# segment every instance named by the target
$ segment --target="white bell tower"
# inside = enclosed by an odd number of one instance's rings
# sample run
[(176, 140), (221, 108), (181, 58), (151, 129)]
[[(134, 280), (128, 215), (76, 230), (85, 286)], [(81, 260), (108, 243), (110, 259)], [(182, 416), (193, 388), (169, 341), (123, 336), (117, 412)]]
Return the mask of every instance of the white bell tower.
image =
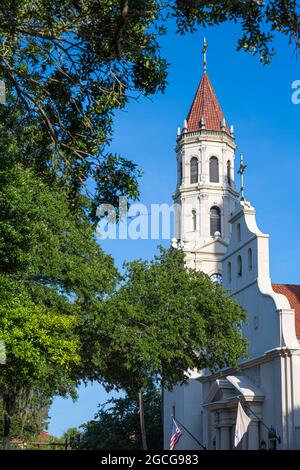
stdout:
[[(203, 271), (217, 280), (221, 280), (221, 261), (226, 251), (230, 237), (230, 227), (229, 220), (239, 196), (234, 183), (234, 155), (236, 147), (233, 126), (229, 129), (222, 111), (206, 71), (206, 50), (207, 46), (205, 41), (204, 46), (204, 71), (187, 118), (184, 122), (182, 131), (178, 128), (178, 136), (175, 150), (177, 154), (177, 185), (173, 200), (180, 208), (175, 219), (175, 237), (179, 246), (185, 251), (187, 266)], [(173, 246), (177, 244), (173, 240)]]
[[(205, 272), (215, 281), (222, 282), (222, 259), (226, 253), (230, 237), (230, 226), (229, 221), (239, 197), (234, 181), (234, 156), (236, 148), (233, 125), (229, 128), (206, 71), (206, 53), (207, 45), (205, 40), (203, 49), (204, 59), (204, 71), (187, 118), (184, 122), (182, 132), (179, 128), (175, 150), (177, 155), (177, 185), (173, 198), (179, 209), (175, 211), (175, 237), (172, 241), (172, 247), (181, 247), (185, 253), (187, 266)], [(202, 385), (198, 379), (202, 371), (190, 371), (188, 384), (175, 386), (172, 391), (164, 390), (164, 446), (168, 449), (171, 429), (170, 425), (172, 413), (201, 443), (203, 439), (202, 430)], [(175, 449), (199, 449), (198, 443), (185, 432)]]

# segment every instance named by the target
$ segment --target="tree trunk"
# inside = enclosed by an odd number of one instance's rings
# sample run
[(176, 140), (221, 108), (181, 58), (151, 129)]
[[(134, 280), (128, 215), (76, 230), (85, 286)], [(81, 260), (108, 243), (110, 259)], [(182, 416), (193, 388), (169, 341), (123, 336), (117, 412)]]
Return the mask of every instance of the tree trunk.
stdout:
[(6, 450), (10, 450), (10, 434), (12, 419), (13, 414), (15, 406), (15, 394), (11, 394), (7, 393), (9, 394), (3, 394), (3, 402), (4, 418), (3, 443), (3, 449)]
[(143, 450), (148, 450), (147, 443), (146, 432), (144, 414), (143, 394), (143, 389), (141, 389), (138, 394), (139, 400), (139, 408), (140, 422), (141, 434), (142, 440), (142, 444)]

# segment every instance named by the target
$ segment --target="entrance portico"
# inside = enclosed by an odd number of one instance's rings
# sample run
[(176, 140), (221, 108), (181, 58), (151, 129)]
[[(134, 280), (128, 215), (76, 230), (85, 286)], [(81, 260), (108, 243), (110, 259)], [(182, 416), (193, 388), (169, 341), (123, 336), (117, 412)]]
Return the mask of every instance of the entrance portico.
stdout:
[(231, 375), (224, 378), (217, 379), (212, 383), (208, 383), (205, 378), (199, 379), (203, 382), (204, 390), (210, 389), (204, 401), (203, 407), (206, 412), (207, 425), (206, 427), (207, 433), (206, 438), (209, 449), (224, 450), (234, 449), (234, 436), (237, 408), (239, 400), (244, 406), (245, 410), (251, 419), (248, 431), (237, 448), (242, 449), (255, 450), (259, 449), (260, 443), (260, 419), (262, 415), (262, 405), (264, 401), (264, 393), (244, 375)]

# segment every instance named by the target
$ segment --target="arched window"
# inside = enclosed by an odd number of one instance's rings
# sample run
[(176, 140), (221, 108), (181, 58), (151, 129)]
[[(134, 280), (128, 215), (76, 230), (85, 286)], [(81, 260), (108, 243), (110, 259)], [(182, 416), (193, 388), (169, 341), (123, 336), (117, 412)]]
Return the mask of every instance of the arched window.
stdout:
[(242, 259), (240, 255), (237, 258), (237, 272), (239, 277), (243, 276), (242, 275)]
[(197, 227), (197, 221), (196, 210), (192, 210), (192, 221), (193, 231), (196, 231)]
[(192, 157), (191, 161), (190, 162), (190, 182), (191, 184), (199, 182), (198, 181), (198, 160), (196, 157)]
[(221, 234), (221, 213), (219, 208), (215, 206), (210, 209), (210, 235), (213, 236), (214, 236), (215, 232), (220, 232)]
[(230, 187), (231, 185), (231, 165), (229, 159), (227, 162), (227, 182)]
[(183, 170), (182, 164), (182, 160), (180, 160), (179, 163), (179, 184), (182, 184)]
[(241, 240), (241, 228), (240, 224), (237, 224), (237, 239), (239, 243)]
[(252, 271), (253, 267), (252, 249), (250, 247), (248, 250), (248, 267), (249, 271)]
[(232, 279), (232, 273), (231, 262), (228, 262), (227, 268), (228, 282), (231, 283)]
[(217, 157), (211, 157), (209, 161), (209, 168), (210, 182), (214, 182), (217, 183), (219, 182), (219, 163)]

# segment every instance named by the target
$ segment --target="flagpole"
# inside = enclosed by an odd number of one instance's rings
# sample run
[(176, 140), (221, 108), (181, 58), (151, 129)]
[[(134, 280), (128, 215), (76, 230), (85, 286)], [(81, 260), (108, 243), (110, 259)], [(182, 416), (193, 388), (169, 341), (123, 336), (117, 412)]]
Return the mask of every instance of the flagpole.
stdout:
[(207, 448), (202, 444), (200, 442), (184, 425), (173, 415), (171, 415), (175, 422), (177, 423), (198, 443), (203, 450), (207, 450)]
[(261, 418), (244, 402), (246, 402), (245, 398), (241, 395), (240, 395), (237, 397), (239, 401), (243, 400), (242, 405), (247, 409), (258, 419), (269, 432), (270, 433), (272, 433), (280, 445), (281, 442), (281, 440), (280, 436), (277, 436), (276, 431), (273, 429), (267, 426)]

